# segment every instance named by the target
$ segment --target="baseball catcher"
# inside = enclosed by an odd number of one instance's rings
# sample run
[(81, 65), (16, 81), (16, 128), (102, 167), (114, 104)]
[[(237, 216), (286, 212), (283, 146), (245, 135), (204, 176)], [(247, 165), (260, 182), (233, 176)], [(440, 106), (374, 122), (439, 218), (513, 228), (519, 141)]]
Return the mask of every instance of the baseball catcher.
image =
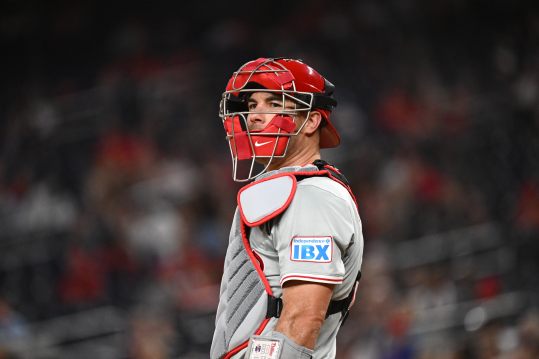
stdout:
[(282, 58), (261, 58), (246, 63), (233, 73), (222, 96), (220, 114), (230, 149), (234, 181), (248, 182), (237, 194), (237, 208), (230, 233), (210, 358), (250, 358), (265, 359), (288, 358), (334, 358), (336, 354), (336, 335), (354, 301), (360, 274), (363, 251), (362, 226), (354, 196), (346, 179), (339, 170), (321, 159), (320, 149), (339, 146), (340, 137), (329, 116), (337, 103), (333, 96), (334, 86), (313, 68), (298, 60)]

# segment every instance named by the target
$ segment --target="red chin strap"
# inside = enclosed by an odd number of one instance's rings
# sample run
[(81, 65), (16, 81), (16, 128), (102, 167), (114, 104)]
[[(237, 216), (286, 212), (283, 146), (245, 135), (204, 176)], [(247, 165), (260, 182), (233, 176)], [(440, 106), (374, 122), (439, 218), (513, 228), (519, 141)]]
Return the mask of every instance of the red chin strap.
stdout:
[(276, 115), (263, 130), (257, 131), (247, 131), (241, 128), (239, 115), (232, 118), (227, 117), (224, 122), (224, 126), (226, 131), (229, 136), (229, 142), (233, 154), (239, 160), (246, 160), (255, 157), (272, 157), (283, 156), (287, 146), (290, 137), (285, 135), (290, 134), (295, 130), (296, 126), (291, 117), (282, 115)]

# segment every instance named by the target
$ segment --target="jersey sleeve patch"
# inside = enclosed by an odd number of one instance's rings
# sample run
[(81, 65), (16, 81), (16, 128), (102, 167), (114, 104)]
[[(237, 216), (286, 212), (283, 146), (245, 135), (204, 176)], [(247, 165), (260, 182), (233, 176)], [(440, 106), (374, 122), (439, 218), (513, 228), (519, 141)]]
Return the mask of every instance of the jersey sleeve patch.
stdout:
[(257, 226), (269, 220), (282, 213), (290, 204), (296, 191), (297, 183), (295, 176), (289, 174), (272, 177), (256, 182), (241, 189), (238, 195), (238, 204), (241, 217), (246, 224), (251, 227)]
[(330, 263), (333, 258), (333, 236), (294, 236), (290, 243), (290, 260), (294, 262)]

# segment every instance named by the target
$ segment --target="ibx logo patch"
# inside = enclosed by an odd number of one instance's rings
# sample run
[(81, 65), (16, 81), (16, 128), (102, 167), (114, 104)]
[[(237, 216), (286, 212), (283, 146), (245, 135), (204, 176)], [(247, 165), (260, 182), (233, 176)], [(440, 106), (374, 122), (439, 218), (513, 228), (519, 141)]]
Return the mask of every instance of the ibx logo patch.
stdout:
[(303, 236), (296, 236), (292, 238), (291, 245), (290, 258), (292, 261), (307, 262), (328, 263), (332, 261), (333, 243), (333, 238), (329, 236), (311, 237)]

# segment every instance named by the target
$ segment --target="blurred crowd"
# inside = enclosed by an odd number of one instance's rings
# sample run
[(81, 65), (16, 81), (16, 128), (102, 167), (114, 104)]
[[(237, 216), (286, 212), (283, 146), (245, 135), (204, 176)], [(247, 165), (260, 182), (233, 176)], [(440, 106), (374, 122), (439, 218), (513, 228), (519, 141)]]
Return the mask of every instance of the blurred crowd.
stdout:
[(232, 181), (229, 155), (218, 113), (218, 101), (230, 74), (244, 62), (262, 56), (284, 56), (304, 59), (334, 83), (339, 104), (332, 117), (343, 138), (342, 147), (322, 153), (348, 177), (358, 198), (366, 243), (359, 300), (339, 335), (338, 358), (393, 359), (431, 358), (454, 359), (531, 359), (539, 356), (539, 12), (532, 2), (510, 3), (457, 0), (429, 1), (314, 1), (283, 3), (189, 3), (145, 5), (73, 1), (49, 6), (36, 2), (7, 2), (1, 16), (0, 38), (5, 49), (0, 106), (0, 358), (207, 358), (210, 343), (225, 249), (239, 185)]

